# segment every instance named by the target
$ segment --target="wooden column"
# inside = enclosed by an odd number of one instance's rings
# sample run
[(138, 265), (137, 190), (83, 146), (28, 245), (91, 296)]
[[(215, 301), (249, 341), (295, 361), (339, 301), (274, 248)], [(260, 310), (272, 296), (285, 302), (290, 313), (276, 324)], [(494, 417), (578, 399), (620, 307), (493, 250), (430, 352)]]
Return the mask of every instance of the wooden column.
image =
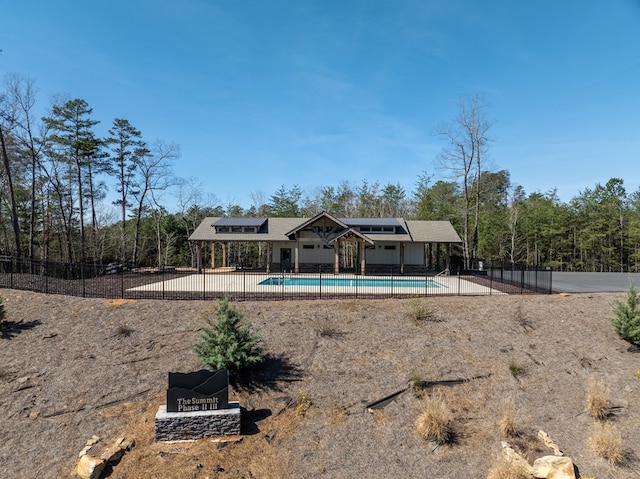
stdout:
[(217, 243), (213, 242), (211, 244), (211, 267), (213, 271), (215, 268), (215, 248), (216, 244)]
[(400, 252), (399, 250), (400, 256), (400, 274), (404, 274), (404, 251), (405, 245), (401, 241), (400, 246)]
[(364, 240), (360, 239), (358, 243), (359, 252), (360, 260), (360, 269), (361, 275), (365, 275), (366, 271), (365, 244)]
[(339, 240), (338, 240), (334, 242), (334, 274), (339, 274)]
[(296, 241), (294, 249), (294, 271), (296, 274), (299, 273), (299, 240), (296, 240)]
[(197, 242), (196, 243), (196, 266), (198, 273), (202, 273), (202, 246), (200, 241), (199, 241)]
[(227, 265), (227, 247), (226, 249), (227, 244), (226, 242), (222, 242), (222, 263), (221, 265), (224, 269)]
[(266, 264), (266, 271), (268, 275), (270, 273), (270, 269), (272, 258), (272, 242), (267, 242)]

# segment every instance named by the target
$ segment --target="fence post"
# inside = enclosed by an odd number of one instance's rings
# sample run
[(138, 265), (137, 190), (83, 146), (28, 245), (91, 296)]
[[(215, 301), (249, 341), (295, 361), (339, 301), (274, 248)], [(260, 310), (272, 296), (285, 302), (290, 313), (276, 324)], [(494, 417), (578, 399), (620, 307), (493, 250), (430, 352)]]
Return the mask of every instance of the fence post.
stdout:
[(322, 272), (320, 268), (319, 271), (319, 299), (322, 299)]
[(459, 270), (458, 272), (458, 296), (462, 295), (461, 294), (461, 275)]
[(493, 266), (489, 269), (488, 273), (489, 275), (489, 294), (491, 297), (492, 293), (492, 286), (494, 269)]

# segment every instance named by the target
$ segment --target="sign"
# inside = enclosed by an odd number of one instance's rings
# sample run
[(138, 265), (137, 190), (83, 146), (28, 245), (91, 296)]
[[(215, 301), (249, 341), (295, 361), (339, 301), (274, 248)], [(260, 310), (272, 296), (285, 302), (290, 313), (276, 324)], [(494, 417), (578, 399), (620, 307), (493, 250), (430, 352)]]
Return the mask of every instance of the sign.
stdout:
[(206, 370), (202, 370), (191, 373), (180, 373), (168, 372), (167, 412), (182, 412), (209, 411), (223, 409), (228, 409), (228, 373), (225, 369), (214, 372)]

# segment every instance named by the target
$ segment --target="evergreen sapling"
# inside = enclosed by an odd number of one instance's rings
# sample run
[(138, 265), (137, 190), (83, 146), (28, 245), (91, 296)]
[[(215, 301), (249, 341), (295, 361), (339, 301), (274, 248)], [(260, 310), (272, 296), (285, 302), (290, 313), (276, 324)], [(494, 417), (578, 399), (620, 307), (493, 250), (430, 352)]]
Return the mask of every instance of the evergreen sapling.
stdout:
[(217, 319), (205, 318), (206, 325), (201, 329), (200, 342), (196, 343), (194, 347), (195, 351), (205, 365), (212, 370), (227, 369), (230, 374), (236, 373), (250, 366), (262, 361), (262, 349), (259, 344), (260, 340), (259, 336), (251, 331), (251, 325), (240, 325), (239, 322), (244, 315), (229, 303), (229, 298), (225, 297), (219, 304), (217, 311)]
[(636, 345), (640, 345), (640, 298), (633, 282), (627, 291), (625, 300), (615, 300), (612, 305), (614, 314), (610, 319), (615, 330), (620, 337)]

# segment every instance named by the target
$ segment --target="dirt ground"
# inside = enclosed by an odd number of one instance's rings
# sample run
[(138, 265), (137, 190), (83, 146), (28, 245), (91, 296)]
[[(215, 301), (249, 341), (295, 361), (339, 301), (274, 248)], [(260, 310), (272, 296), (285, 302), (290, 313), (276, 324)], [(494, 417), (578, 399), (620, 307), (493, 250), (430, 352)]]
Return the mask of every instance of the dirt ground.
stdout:
[[(192, 348), (205, 315), (214, 315), (217, 302), (201, 301), (115, 300), (77, 298), (2, 289), (8, 329), (0, 343), (0, 478), (68, 478), (86, 441), (96, 434), (104, 443), (123, 435), (135, 439), (136, 445), (107, 476), (120, 479), (155, 478), (308, 478), (485, 477), (500, 451), (502, 437), (498, 424), (504, 413), (506, 398), (514, 398), (521, 443), (544, 429), (572, 459), (582, 475), (606, 479), (640, 478), (640, 356), (615, 334), (608, 320), (613, 294), (467, 297), (438, 297), (425, 300), (432, 315), (426, 320), (414, 321), (410, 315), (415, 299), (246, 302), (237, 304), (261, 336), (267, 357), (264, 365), (253, 373), (252, 382), (231, 389), (231, 399), (239, 400), (243, 409), (243, 440), (223, 447), (209, 440), (171, 444), (154, 442), (153, 419), (159, 405), (164, 403), (168, 370), (186, 372), (201, 368)], [(584, 411), (589, 378), (601, 379), (609, 387), (613, 414), (609, 420), (621, 430), (627, 463), (615, 468), (592, 452), (588, 442), (596, 423)], [(420, 411), (421, 399), (410, 383), (426, 383), (425, 395), (440, 390), (454, 413), (455, 442), (435, 449), (417, 435), (414, 424)], [(366, 409), (369, 404), (404, 390), (382, 409)], [(296, 406), (303, 398), (312, 403), (304, 415)], [(522, 372), (514, 378), (514, 365)]]

